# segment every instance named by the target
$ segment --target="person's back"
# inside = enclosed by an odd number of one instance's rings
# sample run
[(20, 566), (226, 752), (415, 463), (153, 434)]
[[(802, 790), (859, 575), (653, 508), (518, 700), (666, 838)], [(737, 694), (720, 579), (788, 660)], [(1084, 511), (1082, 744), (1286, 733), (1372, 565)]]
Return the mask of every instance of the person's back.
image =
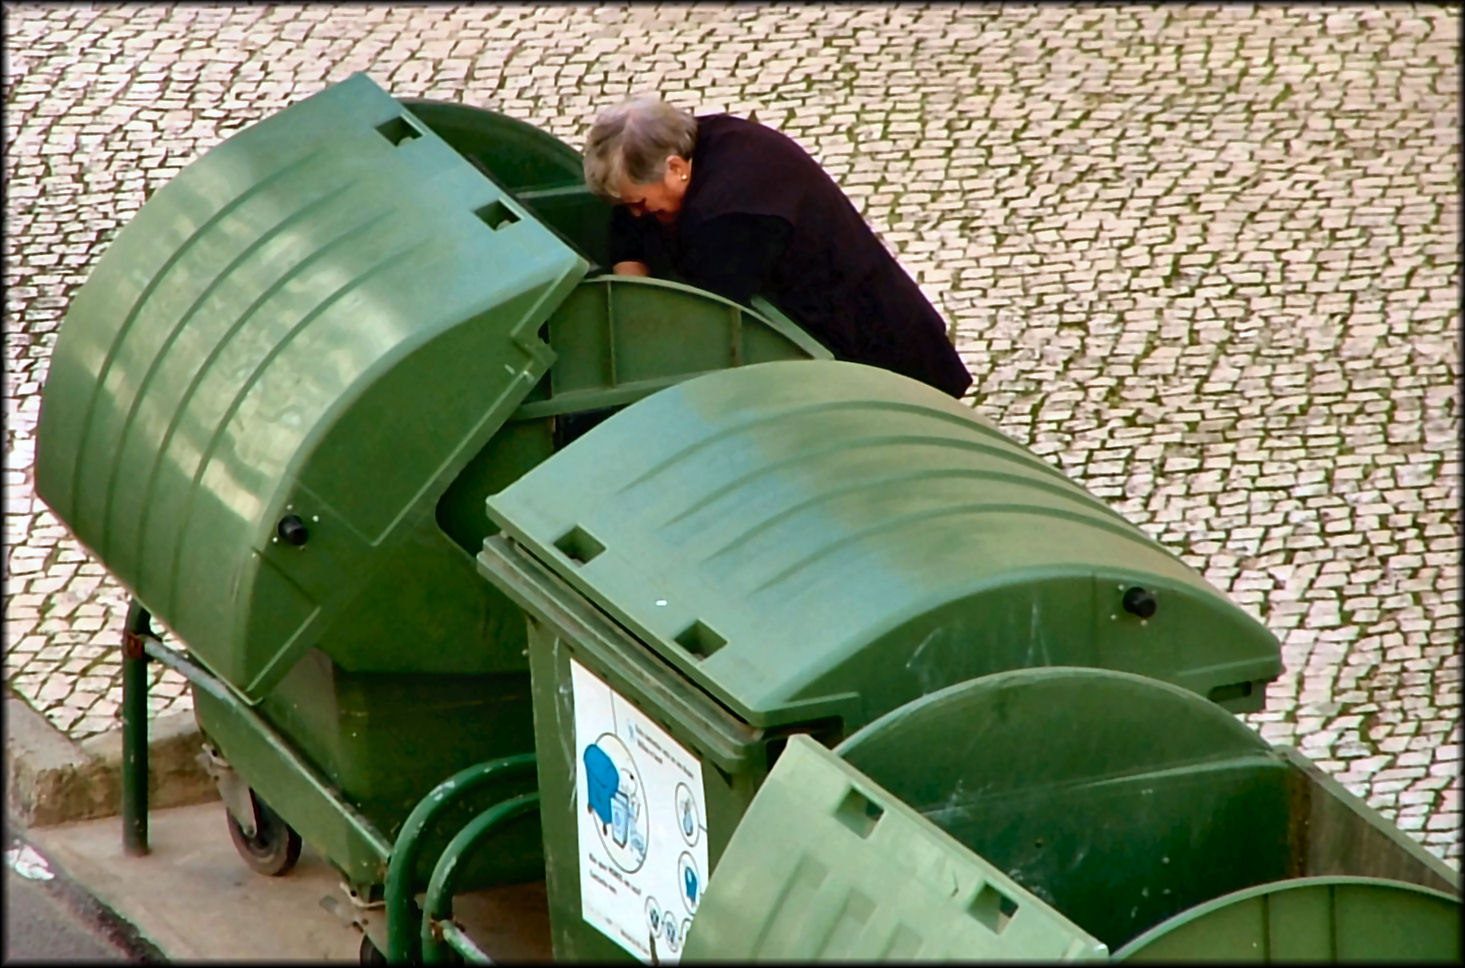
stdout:
[[(946, 335), (945, 322), (891, 255), (830, 176), (792, 139), (760, 124), (725, 114), (697, 117), (689, 156), (667, 159), (686, 167), (664, 180), (676, 188), (659, 195), (666, 186), (653, 184), (651, 198), (618, 208), (612, 224), (613, 262), (656, 266), (668, 264), (689, 283), (744, 303), (755, 293), (770, 300), (840, 358), (893, 370), (960, 397), (972, 380)], [(629, 182), (624, 186), (634, 195), (638, 187)], [(645, 216), (630, 210), (645, 207)]]
[[(770, 245), (760, 292), (828, 346), (837, 357), (892, 369), (960, 397), (972, 380), (947, 338), (944, 321), (829, 175), (794, 140), (765, 126), (722, 114), (699, 119), (698, 142), (693, 157), (707, 179), (694, 178), (677, 223), (681, 251), (691, 253), (693, 266), (725, 255), (727, 230), (719, 231), (713, 219), (744, 214), (783, 221), (788, 229), (772, 226), (751, 235), (783, 241), (782, 248)], [(696, 251), (699, 244), (712, 250), (699, 259)], [(694, 270), (687, 278), (716, 276)]]

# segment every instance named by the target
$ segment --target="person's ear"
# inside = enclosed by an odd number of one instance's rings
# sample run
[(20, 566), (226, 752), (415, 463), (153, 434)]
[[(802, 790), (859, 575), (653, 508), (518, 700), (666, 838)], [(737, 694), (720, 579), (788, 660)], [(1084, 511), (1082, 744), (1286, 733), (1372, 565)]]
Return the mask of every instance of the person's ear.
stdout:
[(688, 180), (690, 172), (690, 162), (678, 155), (670, 155), (667, 159), (666, 166), (667, 180), (673, 184), (684, 183)]

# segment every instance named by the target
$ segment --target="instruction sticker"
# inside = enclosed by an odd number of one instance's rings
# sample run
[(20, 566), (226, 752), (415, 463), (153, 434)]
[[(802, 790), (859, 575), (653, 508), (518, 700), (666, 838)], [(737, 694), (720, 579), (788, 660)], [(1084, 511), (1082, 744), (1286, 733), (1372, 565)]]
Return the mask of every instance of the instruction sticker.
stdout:
[(570, 662), (574, 700), (579, 864), (583, 919), (646, 963), (676, 963), (704, 890), (708, 870), (701, 762), (667, 732), (572, 658)]

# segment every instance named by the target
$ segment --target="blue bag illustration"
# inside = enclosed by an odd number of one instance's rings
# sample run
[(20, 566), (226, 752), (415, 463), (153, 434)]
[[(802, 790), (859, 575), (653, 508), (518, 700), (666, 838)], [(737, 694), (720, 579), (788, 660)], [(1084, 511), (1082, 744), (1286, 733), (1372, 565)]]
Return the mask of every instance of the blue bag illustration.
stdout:
[(619, 785), (619, 771), (607, 753), (598, 744), (592, 744), (585, 749), (583, 756), (586, 769), (588, 792), (588, 809), (599, 817), (602, 824), (610, 824), (612, 820), (612, 799), (617, 792)]
[(688, 900), (695, 905), (697, 901), (698, 880), (696, 871), (690, 867), (684, 868), (684, 887)]

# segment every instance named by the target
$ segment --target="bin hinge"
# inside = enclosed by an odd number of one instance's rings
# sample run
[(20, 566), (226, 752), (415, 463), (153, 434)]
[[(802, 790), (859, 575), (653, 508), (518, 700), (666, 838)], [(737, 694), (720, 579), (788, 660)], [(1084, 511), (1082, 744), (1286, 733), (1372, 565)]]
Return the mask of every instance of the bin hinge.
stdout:
[(216, 784), (226, 809), (239, 825), (246, 837), (255, 837), (258, 829), (258, 819), (255, 813), (254, 801), (248, 786), (211, 744), (205, 743), (196, 759)]

